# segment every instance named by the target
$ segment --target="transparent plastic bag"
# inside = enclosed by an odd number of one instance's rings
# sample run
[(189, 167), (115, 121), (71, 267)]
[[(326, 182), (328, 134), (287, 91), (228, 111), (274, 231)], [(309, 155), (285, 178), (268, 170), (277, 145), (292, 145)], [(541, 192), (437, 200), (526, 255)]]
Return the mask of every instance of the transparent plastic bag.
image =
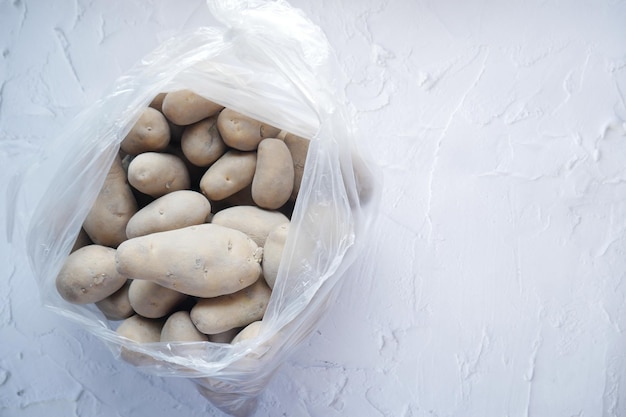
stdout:
[[(235, 415), (247, 415), (254, 410), (256, 399), (275, 370), (315, 326), (337, 293), (337, 284), (367, 241), (366, 234), (378, 197), (377, 177), (363, 157), (355, 138), (345, 101), (332, 84), (337, 75), (331, 48), (322, 32), (299, 11), (282, 2), (220, 0), (208, 2), (211, 11), (224, 28), (203, 28), (169, 39), (119, 80), (112, 91), (81, 113), (65, 131), (40, 153), (22, 179), (11, 187), (15, 203), (9, 213), (10, 222), (18, 226), (20, 238), (14, 237), (14, 248), (25, 251), (38, 284), (44, 305), (77, 322), (104, 341), (119, 355), (122, 349), (144, 355), (143, 370), (158, 375), (192, 378), (204, 396), (225, 412)], [(64, 301), (55, 290), (55, 278), (69, 252), (123, 139), (145, 107), (159, 92), (188, 88), (211, 100), (297, 135), (311, 139), (305, 170), (278, 276), (258, 337), (235, 345), (206, 342), (138, 344), (118, 335), (112, 323), (93, 305), (73, 305)]]

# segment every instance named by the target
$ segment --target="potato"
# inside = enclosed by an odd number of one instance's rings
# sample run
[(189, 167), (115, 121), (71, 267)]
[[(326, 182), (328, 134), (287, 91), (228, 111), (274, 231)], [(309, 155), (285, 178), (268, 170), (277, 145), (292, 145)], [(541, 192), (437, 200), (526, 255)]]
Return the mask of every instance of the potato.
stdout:
[(222, 200), (236, 193), (251, 184), (253, 179), (256, 167), (256, 152), (243, 152), (235, 150), (229, 150), (212, 165), (208, 169), (200, 181), (200, 190), (211, 200)]
[[(162, 328), (165, 320), (159, 319), (151, 319), (143, 317), (139, 315), (133, 315), (122, 322), (119, 326), (116, 331), (119, 335), (138, 343), (150, 343), (159, 342)], [(155, 364), (158, 361), (150, 355), (132, 351), (122, 346), (120, 354), (122, 359), (136, 366), (149, 365)]]
[(211, 221), (214, 224), (223, 226), (241, 231), (253, 239), (256, 244), (260, 247), (264, 245), (267, 237), (274, 228), (281, 224), (289, 222), (289, 219), (283, 214), (277, 211), (266, 210), (255, 206), (235, 206), (220, 211), (214, 215)]
[(220, 333), (207, 335), (210, 342), (217, 343), (230, 343), (233, 339), (243, 328), (237, 327)]
[(116, 250), (111, 248), (99, 245), (90, 245), (79, 249), (69, 255), (56, 278), (56, 287), (60, 295), (68, 302), (78, 304), (94, 303), (100, 301), (114, 293), (124, 285), (127, 279), (117, 272), (115, 261)]
[(310, 143), (310, 140), (288, 133), (284, 136), (284, 141), (290, 152), (292, 158), (294, 169), (294, 184), (290, 200), (295, 201), (299, 192), (302, 180), (306, 160)]
[(170, 315), (166, 321), (161, 331), (160, 342), (197, 342), (208, 341), (209, 339), (206, 335), (198, 331), (196, 327), (193, 325), (188, 311), (179, 311)]
[(127, 280), (123, 286), (114, 293), (100, 301), (95, 303), (99, 310), (103, 312), (106, 318), (110, 320), (123, 320), (135, 314), (134, 310), (132, 308), (128, 295), (130, 284), (133, 280)]
[(182, 160), (189, 174), (190, 182), (190, 189), (195, 190), (199, 190), (199, 186), (200, 180), (205, 173), (207, 169), (206, 167), (200, 167), (194, 164), (186, 157), (181, 148), (179, 144), (173, 146), (169, 146), (165, 151), (165, 152), (176, 156)]
[(275, 137), (280, 131), (279, 129), (246, 116), (226, 107), (219, 115), (217, 119), (217, 126), (224, 142), (230, 147), (243, 151), (250, 151), (255, 150), (262, 139)]
[(172, 122), (178, 125), (189, 125), (214, 115), (221, 110), (223, 106), (206, 99), (189, 90), (181, 90), (167, 93), (162, 103), (162, 110), (165, 116)]
[(294, 182), (294, 167), (290, 152), (286, 145), (282, 140), (273, 138), (262, 139), (258, 146), (256, 170), (255, 171), (252, 183), (252, 197), (256, 204), (263, 208), (272, 210), (277, 209), (284, 205), (289, 199), (292, 193)]
[(161, 112), (151, 107), (146, 107), (135, 124), (120, 144), (120, 148), (128, 154), (133, 155), (150, 151), (159, 151), (165, 149), (170, 141), (170, 130), (168, 122)]
[(264, 251), (262, 263), (262, 267), (263, 275), (269, 287), (273, 289), (277, 275), (283, 251), (286, 241), (289, 229), (290, 223), (284, 223), (273, 229), (269, 234), (264, 244)]
[(71, 252), (73, 252), (85, 246), (93, 244), (88, 235), (83, 228), (81, 228), (74, 242)]
[(260, 332), (262, 321), (255, 321), (248, 325), (242, 330), (232, 339), (231, 344), (234, 344), (257, 337)]
[(252, 198), (251, 187), (251, 183), (250, 185), (241, 190), (234, 194), (220, 201), (220, 203), (224, 203), (226, 205), (221, 209), (229, 207), (244, 205), (255, 205), (254, 201)]
[(147, 318), (160, 318), (167, 315), (176, 309), (188, 296), (160, 285), (153, 282), (135, 279), (131, 283), (128, 295), (131, 306), (136, 313)]
[(151, 102), (150, 101), (149, 107), (153, 108), (159, 111), (160, 112), (162, 112), (162, 104), (165, 97), (167, 93), (163, 92), (156, 95)]
[(137, 212), (129, 221), (127, 225), (126, 232), (127, 237), (132, 238), (158, 232), (176, 229), (199, 224), (205, 223), (211, 211), (211, 205), (204, 195), (195, 191), (187, 190), (179, 190), (165, 195), (155, 200)]
[(175, 191), (186, 189), (190, 188), (190, 181), (189, 174), (183, 161), (179, 158), (171, 154), (151, 152), (148, 152), (137, 155), (131, 162), (128, 169), (128, 180), (131, 185), (139, 191), (156, 198)]
[(238, 327), (246, 326), (255, 321), (262, 319), (271, 295), (271, 291), (263, 279), (259, 279), (253, 284), (233, 294), (224, 295), (219, 297), (201, 299), (197, 303), (191, 310), (190, 315), (192, 321), (198, 330), (206, 334), (217, 334)]
[(83, 224), (84, 229), (93, 243), (115, 248), (126, 239), (126, 226), (129, 220), (137, 212), (137, 203), (127, 182), (125, 173), (122, 167), (121, 158), (117, 155), (106, 177), (103, 185), (96, 199)]
[(127, 240), (117, 250), (116, 262), (118, 272), (127, 277), (152, 281), (185, 294), (200, 297), (212, 297), (235, 292), (252, 284), (260, 277), (262, 250), (253, 241), (240, 231), (213, 224), (204, 224), (174, 230), (156, 233)]
[(195, 165), (201, 167), (207, 167), (212, 164), (227, 151), (227, 147), (223, 141), (217, 127), (217, 117), (214, 116), (200, 121), (189, 126), (184, 131), (181, 140), (181, 147), (183, 152), (189, 161)]

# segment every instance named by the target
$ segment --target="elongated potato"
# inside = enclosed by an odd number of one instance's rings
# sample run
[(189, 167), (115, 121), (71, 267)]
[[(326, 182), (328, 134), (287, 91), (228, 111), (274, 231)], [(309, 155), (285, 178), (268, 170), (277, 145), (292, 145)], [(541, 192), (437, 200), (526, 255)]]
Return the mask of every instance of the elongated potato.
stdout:
[(161, 112), (151, 107), (146, 107), (138, 120), (120, 144), (120, 148), (128, 154), (133, 155), (149, 151), (159, 151), (165, 149), (170, 141), (170, 130), (168, 122)]
[(251, 151), (257, 149), (258, 144), (265, 138), (271, 138), (276, 136), (281, 131), (279, 129), (249, 117), (228, 108), (221, 111), (217, 120), (217, 126), (224, 142), (230, 147), (243, 151)]
[(232, 195), (245, 188), (252, 183), (256, 167), (256, 152), (242, 152), (234, 150), (229, 150), (212, 165), (208, 169), (200, 181), (200, 189), (209, 199), (217, 201), (222, 200)]
[(134, 311), (140, 315), (147, 318), (160, 318), (167, 315), (176, 309), (188, 296), (150, 281), (139, 280), (135, 279), (131, 283), (128, 295), (130, 303)]
[(234, 206), (222, 210), (215, 214), (211, 221), (214, 224), (223, 226), (241, 231), (253, 239), (256, 244), (260, 247), (264, 245), (267, 237), (272, 230), (281, 224), (289, 222), (289, 219), (283, 214), (277, 211), (266, 210), (255, 206)]
[(189, 190), (179, 190), (165, 195), (155, 200), (137, 212), (129, 221), (126, 230), (126, 234), (128, 238), (132, 238), (158, 232), (176, 229), (199, 224), (205, 223), (207, 218), (211, 211), (211, 205), (205, 196), (200, 193)]
[(188, 189), (190, 186), (190, 181), (189, 174), (182, 159), (170, 154), (151, 152), (147, 152), (138, 155), (130, 162), (128, 169), (128, 180), (131, 185), (139, 191), (156, 198), (178, 190)]
[(129, 220), (137, 212), (137, 203), (127, 182), (125, 171), (122, 167), (121, 159), (118, 155), (114, 161), (106, 177), (103, 185), (94, 203), (83, 224), (84, 229), (93, 243), (115, 248), (126, 239), (126, 226)]
[(195, 165), (201, 167), (207, 167), (212, 164), (226, 152), (228, 148), (223, 141), (217, 127), (217, 117), (214, 116), (200, 121), (185, 128), (181, 140), (181, 145), (182, 151), (188, 160)]
[[(119, 326), (116, 331), (119, 335), (127, 338), (139, 344), (159, 342), (162, 329), (165, 321), (161, 319), (152, 319), (143, 317), (139, 315), (133, 315), (122, 322)], [(129, 350), (123, 346), (120, 353), (122, 359), (136, 366), (149, 365), (155, 364), (158, 361), (153, 357), (149, 355)]]
[(190, 295), (200, 297), (214, 297), (235, 292), (252, 284), (260, 277), (262, 250), (252, 240), (240, 231), (213, 224), (203, 224), (174, 230), (156, 233), (127, 240), (118, 247), (116, 259), (118, 271), (124, 276), (156, 282), (165, 287)]
[(243, 329), (232, 339), (231, 344), (235, 344), (240, 342), (254, 338), (259, 335), (260, 330), (262, 322), (261, 320), (250, 323)]
[(262, 264), (263, 275), (269, 287), (273, 289), (280, 264), (282, 255), (288, 234), (290, 223), (284, 223), (273, 229), (269, 234), (265, 242)]
[(310, 143), (309, 140), (293, 134), (287, 133), (284, 138), (284, 141), (290, 152), (292, 158), (294, 169), (294, 185), (290, 199), (293, 201), (297, 198), (300, 188), (304, 171), (305, 164)]
[(271, 295), (271, 291), (263, 279), (259, 279), (257, 282), (233, 294), (224, 295), (219, 297), (202, 299), (191, 309), (190, 316), (197, 329), (203, 333), (208, 334), (217, 334), (238, 327), (246, 326), (251, 323), (262, 319)]
[(99, 245), (90, 245), (79, 249), (69, 255), (56, 278), (56, 287), (60, 295), (68, 302), (78, 304), (94, 303), (100, 301), (114, 293), (124, 285), (127, 279), (117, 272), (115, 261), (116, 250), (111, 248)]
[(190, 90), (180, 90), (167, 93), (162, 102), (162, 110), (165, 116), (172, 122), (178, 125), (189, 125), (214, 115), (221, 110), (223, 106), (206, 99), (195, 93)]
[(209, 340), (207, 336), (196, 329), (192, 322), (188, 311), (177, 311), (168, 317), (162, 329), (160, 339), (161, 342), (200, 342)]
[(274, 138), (263, 139), (258, 145), (256, 169), (252, 183), (252, 197), (255, 203), (260, 207), (272, 210), (277, 209), (284, 205), (289, 199), (292, 193), (294, 182), (294, 170), (293, 161), (288, 148), (282, 140)]
[(128, 295), (130, 284), (133, 280), (127, 280), (125, 284), (117, 291), (104, 299), (95, 303), (99, 310), (103, 312), (106, 318), (110, 320), (123, 320), (135, 314), (134, 310), (132, 308)]

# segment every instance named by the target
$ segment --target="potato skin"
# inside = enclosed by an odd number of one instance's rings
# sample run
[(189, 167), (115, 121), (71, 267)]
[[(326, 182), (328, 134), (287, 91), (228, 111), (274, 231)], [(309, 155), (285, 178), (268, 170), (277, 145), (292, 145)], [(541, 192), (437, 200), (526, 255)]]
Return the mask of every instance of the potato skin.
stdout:
[(294, 169), (294, 183), (292, 193), (290, 197), (291, 202), (296, 200), (300, 189), (310, 142), (309, 140), (293, 134), (287, 133), (284, 138), (284, 142), (289, 150), (292, 158)]
[(207, 335), (210, 342), (217, 343), (231, 343), (232, 339), (243, 329), (239, 328), (234, 328), (224, 332), (213, 334)]
[(269, 234), (265, 242), (262, 264), (263, 275), (269, 287), (273, 289), (276, 279), (281, 260), (282, 255), (288, 234), (290, 223), (284, 223), (273, 229)]
[(222, 139), (217, 126), (217, 117), (213, 116), (193, 124), (186, 127), (182, 135), (181, 142), (182, 151), (188, 160), (193, 164), (200, 167), (207, 167), (212, 164), (222, 156), (228, 149)]
[(130, 187), (127, 182), (126, 175), (121, 162), (121, 158), (117, 156), (108, 172), (103, 185), (83, 224), (83, 228), (93, 243), (114, 248), (126, 239), (126, 226), (129, 220), (137, 211), (137, 203)]
[(258, 145), (256, 169), (252, 183), (252, 198), (257, 205), (263, 208), (272, 210), (277, 209), (284, 205), (289, 199), (292, 193), (294, 182), (294, 167), (292, 158), (288, 148), (282, 140), (274, 138), (263, 139)]
[(136, 313), (147, 318), (160, 318), (165, 316), (172, 312), (177, 306), (187, 299), (187, 295), (183, 294), (150, 281), (138, 280), (133, 280), (130, 286), (128, 295), (131, 306)]
[(149, 105), (149, 107), (153, 108), (159, 111), (160, 112), (162, 112), (162, 104), (165, 97), (167, 93), (166, 92), (162, 92), (162, 93), (157, 94), (152, 100)]
[(243, 329), (232, 339), (231, 344), (235, 344), (247, 340), (257, 337), (259, 335), (262, 321), (255, 321), (248, 325)]
[(255, 282), (261, 274), (260, 262), (262, 255), (262, 249), (243, 233), (236, 230), (213, 224), (203, 224), (139, 237), (128, 240), (118, 247), (116, 258), (117, 269), (123, 276), (152, 281), (185, 294), (200, 297), (214, 297), (235, 292)]
[[(151, 319), (143, 317), (139, 315), (133, 315), (122, 322), (119, 326), (116, 331), (119, 335), (127, 338), (137, 343), (150, 343), (159, 342), (164, 320), (160, 319)], [(127, 362), (137, 366), (152, 365), (156, 363), (156, 359), (149, 355), (132, 351), (122, 346), (120, 354), (121, 358)]]
[(225, 108), (219, 115), (217, 121), (217, 126), (224, 142), (230, 147), (243, 151), (251, 151), (257, 149), (258, 144), (265, 138), (271, 138), (276, 136), (281, 130), (244, 115), (229, 108)]
[(203, 333), (208, 334), (214, 334), (221, 333), (234, 328), (246, 326), (255, 321), (261, 320), (264, 314), (272, 292), (263, 279), (259, 279), (257, 282), (233, 294), (224, 295), (219, 297), (202, 299), (191, 309), (190, 316), (197, 329)]
[(74, 242), (71, 252), (73, 252), (85, 246), (93, 244), (88, 235), (83, 228), (81, 228)]
[(77, 250), (69, 255), (56, 278), (56, 287), (58, 292), (66, 301), (76, 304), (94, 303), (102, 300), (119, 290), (126, 283), (126, 278), (119, 274), (116, 269), (115, 258), (116, 250), (111, 248), (99, 245), (88, 245)]
[(208, 169), (200, 181), (200, 188), (202, 192), (209, 200), (220, 201), (232, 195), (245, 188), (252, 183), (256, 167), (256, 152), (243, 152), (235, 150), (229, 150), (212, 165)]
[(189, 226), (205, 223), (207, 218), (211, 211), (211, 207), (210, 203), (205, 196), (197, 192), (189, 190), (179, 190), (165, 195), (155, 200), (137, 212), (129, 221), (126, 228), (126, 234), (128, 238), (132, 238), (158, 232), (177, 229)]
[(168, 317), (162, 329), (160, 339), (161, 342), (197, 342), (208, 341), (209, 339), (206, 335), (198, 331), (198, 329), (193, 324), (188, 311), (177, 311)]
[(219, 225), (238, 230), (244, 233), (254, 240), (259, 247), (263, 247), (267, 237), (272, 230), (281, 224), (290, 222), (289, 220), (283, 213), (277, 211), (267, 210), (254, 206), (234, 206), (222, 210), (215, 214), (211, 220), (212, 224)]
[(165, 149), (170, 141), (170, 128), (168, 122), (161, 112), (151, 107), (146, 107), (140, 117), (124, 139), (122, 141), (120, 145), (121, 149), (128, 154), (133, 155), (149, 151), (159, 151)]
[(116, 321), (125, 319), (135, 314), (134, 310), (132, 308), (128, 295), (130, 284), (133, 280), (127, 280), (125, 284), (117, 291), (104, 299), (94, 304), (101, 310), (107, 319)]
[(128, 181), (134, 188), (143, 193), (151, 196), (157, 198), (171, 192), (190, 188), (190, 179), (188, 171), (183, 161), (174, 155), (164, 153), (150, 152), (146, 152), (136, 156), (130, 163), (128, 169)]
[(223, 106), (206, 99), (190, 90), (186, 89), (167, 93), (162, 102), (162, 110), (167, 119), (178, 125), (189, 125), (197, 122), (201, 120), (214, 115), (221, 110)]

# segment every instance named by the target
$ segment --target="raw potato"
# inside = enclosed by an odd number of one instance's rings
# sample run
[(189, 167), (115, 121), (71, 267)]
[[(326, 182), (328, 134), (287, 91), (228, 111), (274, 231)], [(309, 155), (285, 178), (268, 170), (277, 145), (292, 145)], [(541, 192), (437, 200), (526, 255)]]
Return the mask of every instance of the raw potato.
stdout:
[(78, 235), (77, 236), (73, 246), (71, 250), (71, 252), (73, 252), (85, 246), (93, 244), (88, 235), (83, 228), (81, 228)]
[(243, 328), (234, 328), (221, 333), (207, 335), (210, 342), (217, 343), (230, 343), (234, 338)]
[(138, 120), (127, 135), (122, 141), (120, 145), (121, 149), (128, 154), (133, 155), (150, 151), (159, 151), (165, 149), (170, 141), (170, 130), (168, 122), (161, 112), (151, 107), (146, 107)]
[(292, 193), (294, 182), (294, 167), (292, 158), (288, 148), (282, 140), (273, 138), (268, 138), (261, 141), (258, 146), (256, 168), (252, 184), (252, 197), (256, 204), (263, 208), (272, 210), (277, 209), (284, 205), (289, 199)]
[(190, 295), (200, 297), (214, 297), (235, 292), (250, 285), (259, 278), (261, 271), (260, 261), (262, 256), (262, 249), (257, 246), (254, 241), (239, 231), (214, 224), (204, 224), (170, 231), (160, 232), (127, 240), (118, 248), (116, 260), (118, 271), (124, 276), (156, 282), (165, 287)]
[(188, 160), (195, 165), (201, 167), (207, 167), (212, 164), (227, 151), (227, 147), (223, 141), (217, 127), (217, 117), (214, 116), (203, 120), (189, 126), (184, 130), (181, 141), (182, 151)]
[(116, 250), (108, 247), (97, 245), (90, 245), (79, 249), (68, 256), (56, 279), (56, 287), (60, 295), (68, 302), (78, 304), (94, 303), (102, 300), (119, 290), (127, 280), (117, 272), (115, 261)]
[(137, 203), (126, 179), (126, 174), (122, 167), (121, 158), (117, 155), (106, 177), (103, 185), (94, 203), (83, 224), (84, 229), (93, 243), (114, 248), (126, 239), (126, 226), (129, 220), (137, 212)]
[(213, 216), (212, 223), (238, 230), (244, 233), (254, 240), (259, 247), (263, 246), (267, 237), (272, 230), (281, 224), (289, 222), (288, 218), (280, 212), (267, 210), (254, 206), (235, 206), (220, 211)]
[(198, 331), (196, 327), (193, 325), (188, 311), (179, 311), (170, 315), (166, 321), (162, 329), (160, 339), (161, 342), (197, 342), (208, 341), (209, 339), (206, 335)]
[(162, 104), (165, 97), (167, 93), (162, 92), (156, 95), (149, 105), (151, 107), (161, 112), (162, 112)]
[(137, 212), (129, 221), (126, 230), (126, 234), (128, 238), (132, 238), (158, 232), (177, 229), (189, 226), (205, 223), (207, 218), (211, 211), (211, 205), (204, 195), (195, 191), (187, 190), (179, 190), (165, 195), (155, 200)]
[(190, 315), (194, 324), (199, 331), (206, 334), (217, 334), (238, 327), (246, 326), (254, 321), (261, 320), (264, 314), (272, 292), (263, 279), (260, 279), (252, 285), (233, 294), (224, 295), (220, 297), (201, 299), (197, 303), (191, 310)]
[(243, 152), (235, 150), (230, 150), (217, 160), (206, 172), (200, 181), (200, 190), (211, 200), (222, 200), (232, 195), (245, 188), (252, 183), (256, 167), (256, 152)]
[(130, 284), (132, 280), (127, 280), (125, 284), (117, 291), (104, 299), (95, 303), (99, 310), (102, 311), (106, 318), (110, 320), (123, 320), (135, 314), (134, 310), (132, 308), (128, 295)]
[(256, 321), (251, 323), (242, 330), (235, 336), (231, 342), (231, 344), (235, 344), (243, 341), (252, 339), (258, 336), (260, 332), (262, 321)]
[(168, 93), (163, 100), (162, 105), (162, 110), (166, 117), (172, 122), (178, 125), (189, 125), (214, 115), (221, 110), (223, 106), (206, 99), (189, 90), (181, 90)]
[(310, 140), (288, 133), (284, 136), (284, 141), (290, 152), (293, 161), (294, 171), (294, 184), (290, 200), (295, 201), (299, 192), (302, 180), (306, 160), (310, 143)]
[(263, 275), (269, 287), (273, 289), (276, 279), (281, 260), (282, 255), (288, 234), (290, 223), (285, 223), (278, 226), (270, 232), (265, 242), (262, 264)]
[[(151, 319), (143, 317), (139, 315), (133, 315), (122, 322), (116, 331), (119, 335), (127, 338), (139, 344), (159, 342), (162, 328), (164, 323), (163, 319)], [(120, 354), (122, 359), (136, 366), (152, 365), (158, 361), (150, 355), (132, 351), (122, 346)]]
[(251, 151), (257, 149), (258, 144), (265, 138), (271, 138), (276, 137), (281, 130), (256, 120), (228, 108), (226, 108), (218, 115), (217, 125), (223, 140), (230, 147), (243, 151)]
[(188, 171), (183, 161), (179, 158), (171, 154), (151, 152), (147, 152), (137, 155), (131, 162), (128, 169), (128, 182), (139, 191), (156, 198), (175, 191), (186, 189), (190, 188), (190, 180)]
[(167, 315), (176, 309), (188, 296), (150, 281), (136, 279), (131, 283), (128, 296), (133, 310), (140, 315), (147, 318), (160, 318)]

